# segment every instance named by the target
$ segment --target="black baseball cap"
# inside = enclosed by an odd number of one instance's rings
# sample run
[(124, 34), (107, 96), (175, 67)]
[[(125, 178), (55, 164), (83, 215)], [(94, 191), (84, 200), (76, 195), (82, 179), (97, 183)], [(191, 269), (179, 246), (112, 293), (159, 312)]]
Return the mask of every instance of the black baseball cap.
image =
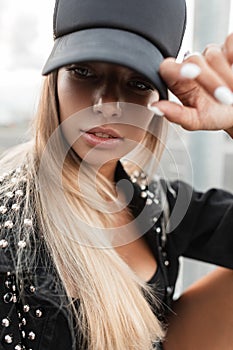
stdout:
[(142, 74), (150, 80), (160, 92), (160, 98), (167, 99), (167, 89), (159, 74), (159, 66), (165, 57), (177, 57), (182, 41), (186, 24), (186, 7), (185, 0), (56, 0), (53, 25), (55, 43), (51, 53), (43, 69), (42, 74), (46, 75), (56, 69), (69, 64), (88, 61), (100, 61), (114, 63), (128, 67)]

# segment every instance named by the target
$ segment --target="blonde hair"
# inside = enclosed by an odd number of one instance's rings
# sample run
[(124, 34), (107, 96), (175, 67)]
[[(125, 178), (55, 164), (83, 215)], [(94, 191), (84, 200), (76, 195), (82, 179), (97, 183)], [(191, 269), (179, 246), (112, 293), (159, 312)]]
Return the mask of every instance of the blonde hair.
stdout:
[[(94, 178), (91, 167), (86, 166), (81, 168), (81, 161), (71, 148), (67, 152), (67, 145), (59, 129), (59, 121), (56, 92), (57, 72), (48, 76), (45, 80), (37, 117), (35, 121), (35, 134), (32, 141), (18, 147), (13, 156), (8, 155), (1, 161), (1, 165), (9, 168), (21, 166), (25, 169), (23, 173), (26, 191), (26, 200), (24, 204), (24, 212), (27, 217), (31, 217), (37, 222), (57, 272), (58, 277), (68, 299), (70, 308), (75, 316), (77, 327), (81, 332), (83, 347), (92, 350), (127, 350), (131, 349), (148, 350), (152, 348), (152, 343), (163, 337), (163, 330), (158, 320), (152, 311), (148, 301), (152, 299), (157, 302), (149, 286), (140, 279), (123, 260), (111, 246), (111, 242), (107, 234), (101, 234), (105, 228), (118, 227), (119, 223), (114, 213), (109, 213), (109, 199), (113, 205), (116, 201), (111, 184), (105, 177)], [(146, 148), (155, 154), (161, 153), (163, 146), (153, 134), (148, 132), (143, 142)], [(35, 262), (28, 256), (18, 256), (16, 266), (22, 266), (22, 261), (30, 266)], [(162, 120), (153, 118), (150, 128), (162, 131)], [(93, 180), (102, 193), (106, 194), (108, 201), (101, 200), (99, 195), (93, 191)], [(32, 232), (25, 238), (29, 247), (36, 234)], [(140, 152), (133, 157), (143, 158), (145, 167), (150, 162)], [(77, 187), (77, 175), (85, 186)], [(136, 168), (130, 162), (129, 173)], [(77, 299), (80, 305), (78, 311), (75, 305)], [(115, 209), (119, 208), (116, 203)], [(49, 144), (52, 137), (53, 142)]]

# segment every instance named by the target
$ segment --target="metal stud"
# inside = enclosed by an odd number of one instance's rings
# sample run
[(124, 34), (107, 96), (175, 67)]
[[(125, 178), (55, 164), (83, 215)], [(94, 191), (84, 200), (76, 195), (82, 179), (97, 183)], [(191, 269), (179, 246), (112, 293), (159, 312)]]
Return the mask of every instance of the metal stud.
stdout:
[(7, 208), (4, 206), (0, 206), (0, 213), (5, 214), (7, 212)]
[(30, 288), (29, 288), (31, 293), (34, 293), (36, 290), (36, 288), (32, 285), (31, 284)]
[(154, 198), (154, 193), (148, 190), (147, 192), (149, 197), (152, 198)]
[(22, 350), (24, 348), (19, 344), (17, 344), (14, 349), (17, 350)]
[(12, 209), (15, 211), (17, 211), (21, 208), (20, 207), (19, 205), (15, 203), (15, 204), (12, 205)]
[(141, 171), (140, 176), (141, 179), (145, 179), (146, 177), (146, 175), (143, 171), (142, 173)]
[(153, 202), (151, 198), (147, 198), (146, 203), (146, 205), (151, 205)]
[(24, 219), (24, 225), (28, 227), (31, 227), (32, 225), (32, 220), (30, 219)]
[(2, 319), (2, 323), (1, 321), (2, 326), (7, 327), (5, 328), (9, 327), (10, 323), (10, 320), (7, 318)]
[(14, 225), (12, 221), (10, 220), (9, 220), (5, 222), (4, 227), (7, 228), (11, 229)]
[(22, 325), (25, 326), (26, 324), (26, 319), (24, 318), (22, 318)]
[(147, 196), (147, 192), (146, 191), (142, 191), (141, 193), (141, 197), (144, 198), (148, 197)]
[(17, 190), (15, 193), (16, 195), (20, 197), (24, 195), (22, 194), (24, 194), (22, 190)]
[(9, 288), (7, 289), (11, 288), (12, 282), (12, 281), (8, 279), (8, 280), (5, 281), (5, 284), (6, 288)]
[(0, 241), (0, 248), (4, 248), (3, 249), (7, 247), (8, 246), (8, 242), (4, 239), (3, 239), (1, 240)]
[(35, 340), (36, 335), (35, 334), (35, 333), (31, 331), (30, 333), (29, 331), (28, 338), (30, 340)]
[(21, 331), (22, 338), (25, 338), (26, 336), (25, 331)]
[(38, 308), (35, 312), (36, 317), (40, 318), (41, 316), (42, 318), (42, 314), (43, 314), (41, 310), (39, 309)]
[(12, 301), (13, 303), (17, 303), (17, 298), (16, 294), (13, 294), (13, 298)]
[(167, 260), (165, 260), (164, 263), (165, 266), (169, 266), (170, 262)]
[(160, 233), (161, 231), (161, 227), (157, 227), (156, 230), (157, 233)]
[(166, 289), (168, 295), (170, 296), (172, 293), (174, 288), (172, 286), (168, 286)]
[(13, 342), (13, 338), (12, 335), (7, 334), (7, 336), (6, 334), (4, 338), (6, 343), (11, 344)]
[(18, 174), (20, 174), (21, 170), (21, 168), (19, 167), (17, 168), (16, 168), (15, 172)]
[(30, 308), (31, 307), (27, 304), (23, 306), (23, 311), (25, 312), (29, 312)]
[(8, 293), (4, 295), (3, 299), (5, 303), (9, 303), (12, 302), (13, 298), (13, 294), (12, 293)]
[(18, 247), (21, 248), (25, 248), (27, 244), (26, 243), (26, 242), (22, 240), (18, 242)]

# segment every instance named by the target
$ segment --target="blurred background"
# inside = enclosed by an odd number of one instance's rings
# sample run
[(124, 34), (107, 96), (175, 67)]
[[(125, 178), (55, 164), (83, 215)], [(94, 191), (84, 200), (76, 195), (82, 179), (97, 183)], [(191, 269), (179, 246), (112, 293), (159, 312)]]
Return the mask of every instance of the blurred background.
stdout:
[[(48, 56), (53, 43), (52, 24), (52, 16), (54, 4), (54, 0), (22, 0), (18, 2), (14, 0), (0, 0), (0, 119), (0, 153), (5, 150), (27, 139), (26, 132), (35, 113), (42, 83), (41, 71), (44, 63)], [(160, 167), (162, 174), (171, 179), (179, 178), (190, 182), (199, 190), (205, 190), (211, 187), (221, 187), (233, 192), (233, 144), (227, 135), (222, 132), (187, 132), (176, 126), (172, 125), (170, 128), (168, 142)], [(214, 42), (221, 45), (228, 32), (233, 31), (233, 0), (187, 0), (188, 16), (187, 30), (179, 57), (181, 59), (186, 51), (202, 51), (207, 43)], [(185, 288), (198, 278), (211, 271), (214, 267), (208, 264), (194, 262), (189, 259), (183, 259), (177, 290), (177, 295)]]

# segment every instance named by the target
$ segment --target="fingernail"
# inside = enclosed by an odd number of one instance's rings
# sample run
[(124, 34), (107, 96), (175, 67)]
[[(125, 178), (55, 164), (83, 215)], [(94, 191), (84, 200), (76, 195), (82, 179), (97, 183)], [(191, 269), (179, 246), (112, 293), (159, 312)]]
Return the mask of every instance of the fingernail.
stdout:
[(220, 86), (214, 90), (214, 96), (217, 100), (223, 104), (228, 105), (229, 105), (233, 104), (233, 94), (231, 90), (225, 86)]
[(180, 71), (180, 75), (185, 78), (194, 79), (201, 73), (201, 68), (197, 65), (193, 63), (187, 63), (182, 66)]
[(164, 116), (164, 114), (159, 108), (155, 106), (150, 106), (152, 105), (148, 104), (147, 109), (148, 109), (154, 113), (155, 115), (163, 117), (161, 116)]

